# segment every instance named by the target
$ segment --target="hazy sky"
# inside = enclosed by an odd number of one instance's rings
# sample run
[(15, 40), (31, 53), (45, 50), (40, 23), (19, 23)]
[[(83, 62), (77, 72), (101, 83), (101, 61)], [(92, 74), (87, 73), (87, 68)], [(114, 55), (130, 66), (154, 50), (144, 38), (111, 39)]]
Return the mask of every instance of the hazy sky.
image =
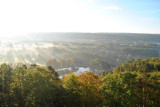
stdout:
[(160, 0), (0, 0), (0, 33), (2, 34), (8, 32), (65, 32), (124, 32), (147, 33), (160, 33)]

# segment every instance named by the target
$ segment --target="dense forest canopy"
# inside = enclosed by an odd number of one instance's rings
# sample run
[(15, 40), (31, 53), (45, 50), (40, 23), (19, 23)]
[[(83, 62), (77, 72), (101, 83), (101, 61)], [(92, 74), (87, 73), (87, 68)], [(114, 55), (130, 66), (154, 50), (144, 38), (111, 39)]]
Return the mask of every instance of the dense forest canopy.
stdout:
[(160, 58), (151, 58), (149, 59), (139, 59), (127, 62), (116, 68), (111, 72), (107, 73), (102, 76), (90, 71), (86, 71), (79, 75), (72, 73), (64, 75), (62, 79), (57, 78), (59, 76), (52, 66), (49, 66), (46, 68), (35, 65), (28, 67), (26, 65), (20, 66), (13, 68), (6, 64), (1, 64), (0, 69), (0, 105), (3, 107), (32, 107), (30, 106), (37, 107), (97, 107), (115, 107), (120, 106), (124, 107), (133, 106), (133, 107), (142, 106), (146, 107), (151, 106), (158, 107), (160, 103), (160, 68), (159, 70), (160, 64)]

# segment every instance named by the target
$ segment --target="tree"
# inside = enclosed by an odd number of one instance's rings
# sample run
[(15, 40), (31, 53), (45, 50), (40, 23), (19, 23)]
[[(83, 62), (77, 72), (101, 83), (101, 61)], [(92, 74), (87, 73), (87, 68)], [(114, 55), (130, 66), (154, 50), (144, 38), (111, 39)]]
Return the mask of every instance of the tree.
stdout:
[(125, 106), (159, 106), (159, 94), (160, 94), (159, 90), (160, 82), (159, 84), (160, 73), (156, 72), (147, 73), (131, 72), (122, 72), (118, 73), (110, 73), (106, 75), (103, 79), (102, 91), (105, 96), (104, 105), (109, 106), (115, 107), (120, 106), (124, 107)]
[(23, 106), (21, 107), (28, 106), (56, 106), (61, 105), (59, 99), (61, 99), (57, 96), (55, 95), (59, 95), (59, 91), (61, 91), (61, 81), (55, 77), (55, 75), (50, 71), (42, 67), (36, 67), (35, 70), (31, 69), (26, 69), (22, 67), (17, 67), (14, 71), (13, 81), (11, 85), (12, 86), (11, 90), (11, 94), (14, 99), (13, 98), (14, 105)]
[(80, 97), (79, 92), (80, 92), (79, 88), (79, 84), (77, 76), (73, 73), (72, 73), (70, 74), (69, 74), (65, 77), (63, 79), (63, 86), (66, 91), (65, 100), (66, 105), (69, 107), (69, 106), (76, 107), (81, 107)]
[(103, 100), (103, 96), (100, 93), (100, 86), (101, 80), (100, 82), (100, 77), (92, 72), (89, 72), (88, 71), (84, 72), (84, 73), (80, 75), (76, 75), (73, 73), (63, 78), (63, 82), (65, 90), (69, 93), (68, 96), (68, 98), (69, 96), (68, 101), (70, 105), (72, 101), (73, 106), (83, 106), (87, 107), (91, 106), (94, 107), (100, 105), (101, 101)]
[(10, 89), (10, 84), (12, 80), (11, 78), (12, 74), (12, 69), (9, 65), (5, 64), (2, 64), (0, 67), (0, 105), (3, 106), (10, 106), (11, 104)]
[(95, 107), (99, 105), (103, 99), (103, 97), (100, 93), (101, 85), (100, 77), (92, 72), (85, 71), (84, 73), (78, 76), (79, 85), (80, 87), (79, 86), (80, 93), (79, 93), (81, 97), (82, 106), (88, 107), (90, 106)]
[(49, 66), (47, 67), (49, 71), (50, 70), (55, 76), (57, 79), (59, 76), (57, 72), (56, 72), (52, 66)]

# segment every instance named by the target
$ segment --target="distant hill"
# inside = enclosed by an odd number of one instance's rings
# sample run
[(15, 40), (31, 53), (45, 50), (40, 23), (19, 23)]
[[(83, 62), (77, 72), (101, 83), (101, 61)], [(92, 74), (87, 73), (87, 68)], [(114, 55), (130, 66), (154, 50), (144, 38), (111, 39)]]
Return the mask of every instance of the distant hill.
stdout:
[(62, 41), (78, 41), (76, 42), (94, 41), (96, 40), (98, 42), (107, 41), (105, 40), (109, 41), (111, 40), (128, 41), (137, 41), (153, 43), (159, 43), (160, 39), (160, 34), (150, 34), (134, 33), (80, 33), (76, 32), (78, 33), (72, 32), (60, 32), (62, 33), (58, 32), (57, 33), (55, 32), (51, 32), (47, 33), (30, 33), (26, 35), (33, 37), (31, 38), (40, 39), (54, 39)]
[(159, 73), (160, 69), (160, 57), (156, 58), (154, 58), (140, 59), (132, 60), (123, 64), (120, 66), (116, 68), (115, 68), (113, 72), (122, 72), (126, 71), (133, 72), (133, 71), (138, 72), (151, 72), (158, 71)]

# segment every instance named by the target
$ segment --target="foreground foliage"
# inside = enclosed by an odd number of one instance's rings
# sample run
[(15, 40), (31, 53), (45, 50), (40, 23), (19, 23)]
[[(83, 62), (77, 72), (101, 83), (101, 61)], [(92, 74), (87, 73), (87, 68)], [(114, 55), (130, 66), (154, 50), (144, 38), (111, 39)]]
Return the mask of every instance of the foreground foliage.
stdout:
[(108, 73), (107, 75), (103, 76), (98, 75), (92, 72), (86, 71), (80, 75), (76, 75), (73, 73), (64, 76), (63, 79), (59, 79), (58, 75), (55, 71), (51, 66), (46, 69), (46, 68), (36, 66), (33, 68), (27, 68), (25, 65), (17, 67), (14, 69), (10, 67), (10, 66), (6, 64), (2, 64), (0, 67), (0, 106), (3, 107), (63, 107), (118, 107), (116, 106), (123, 107), (129, 107), (127, 106), (136, 107), (142, 106), (147, 107), (152, 106), (156, 107), (160, 106), (160, 73), (159, 67), (160, 61), (157, 59), (151, 58), (153, 59), (138, 60), (129, 62), (121, 66), (116, 68), (113, 72)]

